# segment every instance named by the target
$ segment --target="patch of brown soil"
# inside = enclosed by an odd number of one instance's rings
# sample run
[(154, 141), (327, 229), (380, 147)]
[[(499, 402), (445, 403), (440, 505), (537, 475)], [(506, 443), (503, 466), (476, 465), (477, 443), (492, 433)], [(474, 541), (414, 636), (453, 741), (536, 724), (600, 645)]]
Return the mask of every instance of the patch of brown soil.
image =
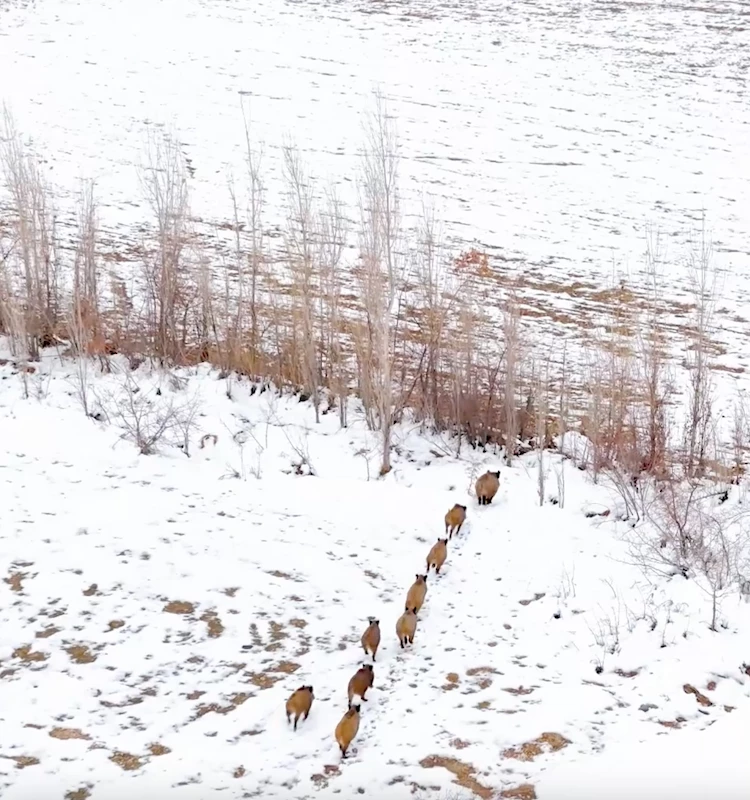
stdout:
[(157, 743), (153, 743), (149, 745), (148, 749), (151, 755), (156, 756), (160, 756), (168, 754), (171, 752), (171, 749), (161, 744)]
[(443, 691), (449, 691), (457, 688), (460, 678), (458, 674), (451, 672), (446, 675), (446, 679), (447, 683), (442, 686)]
[(452, 773), (455, 777), (454, 783), (464, 788), (468, 789), (484, 800), (490, 800), (494, 793), (493, 790), (479, 783), (474, 776), (476, 771), (476, 768), (457, 759), (441, 756), (433, 755), (423, 759), (419, 763), (422, 767), (428, 769), (430, 768), (441, 767)]
[(277, 570), (270, 571), (266, 573), (275, 577), (295, 582), (304, 582), (304, 580), (296, 577), (290, 574)]
[(48, 638), (59, 632), (62, 629), (52, 626), (40, 631), (35, 633), (35, 638), (44, 639)]
[(30, 645), (25, 645), (15, 649), (13, 652), (13, 657), (17, 658), (26, 663), (39, 662), (47, 660), (48, 656), (47, 654), (37, 651), (33, 651)]
[(100, 701), (101, 705), (107, 708), (121, 708), (143, 703), (143, 697), (139, 696), (134, 696), (136, 697), (129, 698), (119, 703), (114, 702), (105, 700)]
[(283, 661), (262, 673), (247, 673), (247, 678), (249, 682), (261, 689), (268, 689), (281, 680), (284, 674), (292, 674), (300, 668), (300, 665), (293, 662)]
[(230, 587), (222, 590), (224, 594), (230, 597), (234, 597), (239, 589), (241, 587)]
[(614, 673), (619, 676), (625, 678), (634, 678), (639, 674), (639, 670), (635, 670), (625, 671), (619, 668), (614, 670)]
[(535, 593), (533, 599), (521, 600), (519, 602), (522, 606), (527, 606), (531, 603), (539, 600), (545, 597), (546, 593), (543, 592), (539, 593)]
[(113, 620), (108, 623), (108, 631), (116, 630), (124, 626), (125, 622), (122, 620)]
[(4, 582), (9, 585), (12, 591), (18, 593), (23, 592), (23, 580), (28, 577), (28, 573), (20, 572), (16, 572), (14, 573), (10, 573), (8, 577), (4, 578)]
[(294, 618), (289, 621), (290, 625), (296, 628), (300, 629), (304, 629), (308, 623), (304, 619)]
[(163, 612), (175, 614), (192, 614), (195, 610), (194, 604), (186, 601), (170, 601), (163, 607)]
[(91, 596), (95, 595), (99, 592), (97, 583), (92, 583), (88, 588), (82, 592), (84, 596)]
[(246, 773), (244, 766), (238, 766), (233, 772), (233, 777), (236, 778), (243, 778)]
[(86, 645), (73, 645), (72, 646), (66, 647), (65, 650), (73, 662), (79, 664), (86, 664), (95, 662), (97, 660), (97, 656), (92, 653)]
[(506, 692), (516, 696), (524, 695), (528, 695), (532, 693), (535, 689), (534, 687), (530, 688), (525, 687), (522, 685), (514, 689), (511, 687), (502, 689)]
[(471, 743), (467, 741), (463, 740), (459, 738), (455, 738), (450, 741), (450, 746), (456, 749), (461, 750), (469, 747)]
[(21, 769), (31, 766), (38, 765), (40, 762), (38, 758), (30, 756), (0, 756), (1, 758), (5, 758), (14, 761), (16, 765), (16, 768)]
[(65, 795), (65, 800), (86, 800), (90, 797), (91, 793), (89, 789), (85, 787), (78, 788), (80, 789), (67, 791)]
[(693, 686), (689, 684), (685, 684), (683, 687), (683, 691), (688, 694), (692, 694), (695, 695), (697, 701), (700, 705), (705, 707), (709, 707), (714, 705), (712, 701), (706, 696), (700, 692)]
[(225, 629), (217, 613), (212, 610), (208, 610), (200, 617), (201, 621), (205, 622), (207, 626), (209, 638), (220, 638)]
[(193, 719), (197, 719), (209, 713), (216, 713), (222, 715), (228, 714), (246, 701), (251, 695), (248, 693), (239, 693), (231, 697), (227, 706), (220, 706), (216, 703), (204, 704), (199, 706)]
[(713, 691), (716, 689), (717, 685), (716, 681), (710, 680), (712, 681), (709, 681), (706, 687), (707, 691)]
[(553, 732), (545, 732), (535, 739), (525, 743), (517, 747), (508, 749), (503, 752), (504, 758), (511, 758), (528, 762), (545, 753), (556, 752), (569, 745), (571, 742), (561, 735)]
[(506, 798), (514, 800), (536, 800), (537, 797), (534, 786), (530, 784), (522, 784), (518, 786), (508, 789), (502, 790), (500, 794), (500, 798)]
[(679, 717), (672, 721), (670, 720), (663, 721), (658, 719), (658, 724), (671, 729), (678, 729), (682, 726), (680, 725), (686, 721), (683, 717)]
[(482, 667), (476, 667), (468, 669), (466, 673), (468, 676), (472, 676), (488, 674), (493, 674), (498, 675), (503, 674), (493, 667), (484, 666)]
[(53, 738), (63, 740), (90, 740), (90, 736), (84, 733), (80, 729), (56, 727), (50, 731), (48, 735)]
[(311, 776), (311, 779), (319, 789), (327, 788), (330, 778), (338, 776), (342, 773), (340, 769), (337, 765), (324, 765), (324, 772), (315, 774)]
[(139, 769), (143, 766), (142, 760), (137, 756), (125, 752), (115, 751), (108, 759), (126, 771), (133, 771)]

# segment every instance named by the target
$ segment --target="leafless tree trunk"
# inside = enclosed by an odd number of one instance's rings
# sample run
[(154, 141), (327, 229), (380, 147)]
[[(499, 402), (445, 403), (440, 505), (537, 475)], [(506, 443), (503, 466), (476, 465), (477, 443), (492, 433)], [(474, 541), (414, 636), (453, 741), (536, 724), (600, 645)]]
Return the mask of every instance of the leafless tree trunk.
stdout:
[(505, 350), (504, 421), (504, 435), (506, 462), (510, 466), (514, 457), (518, 432), (517, 403), (517, 387), (520, 352), (520, 337), (517, 299), (514, 292), (510, 292), (506, 300), (503, 312), (503, 333)]
[(179, 143), (172, 135), (150, 132), (147, 142), (146, 163), (141, 172), (141, 183), (156, 224), (156, 251), (145, 266), (145, 278), (149, 293), (153, 351), (162, 364), (168, 361), (176, 361), (181, 354), (181, 338), (178, 334), (178, 307), (185, 277), (184, 253), (189, 236), (189, 195), (186, 165)]
[(367, 145), (364, 155), (360, 188), (361, 228), (360, 244), (361, 256), (360, 282), (366, 319), (367, 361), (360, 367), (368, 373), (367, 380), (376, 412), (381, 435), (382, 453), (381, 476), (391, 470), (392, 431), (394, 423), (394, 389), (393, 380), (394, 358), (398, 343), (404, 271), (403, 258), (399, 251), (401, 237), (398, 183), (398, 146), (394, 121), (388, 114), (384, 98), (377, 92), (375, 112), (370, 115), (367, 127)]
[(707, 453), (711, 435), (713, 394), (714, 389), (709, 356), (713, 318), (718, 290), (716, 270), (712, 262), (712, 245), (707, 236), (704, 214), (699, 243), (693, 245), (690, 255), (689, 265), (694, 305), (691, 323), (692, 330), (687, 351), (687, 367), (690, 373), (690, 388), (688, 402), (688, 418), (685, 434), (686, 456), (686, 470), (689, 477), (702, 475), (705, 469)]
[(314, 406), (316, 423), (320, 422), (320, 388), (321, 380), (317, 352), (321, 349), (316, 322), (316, 298), (320, 293), (320, 283), (317, 259), (319, 248), (315, 226), (317, 219), (312, 178), (305, 174), (298, 151), (288, 144), (284, 149), (284, 168), (286, 187), (287, 221), (285, 240), (286, 255), (292, 278), (293, 297), (301, 327), (302, 370)]

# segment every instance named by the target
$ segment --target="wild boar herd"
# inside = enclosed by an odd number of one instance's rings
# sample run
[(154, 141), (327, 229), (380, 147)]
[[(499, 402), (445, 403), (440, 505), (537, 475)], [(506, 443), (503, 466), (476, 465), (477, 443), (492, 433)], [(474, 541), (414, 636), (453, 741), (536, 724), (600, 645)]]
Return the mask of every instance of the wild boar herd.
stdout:
[[(454, 534), (458, 535), (465, 521), (467, 509), (465, 505), (455, 504), (445, 515), (445, 538), (439, 538), (427, 554), (425, 574), (416, 574), (416, 579), (407, 592), (404, 611), (396, 622), (396, 633), (401, 649), (413, 644), (417, 627), (418, 615), (426, 599), (428, 574), (432, 568), (438, 575), (447, 558), (447, 544)], [(344, 760), (351, 743), (358, 733), (360, 722), (360, 701), (366, 701), (366, 692), (374, 685), (374, 664), (381, 639), (379, 620), (374, 617), (368, 617), (368, 625), (361, 638), (361, 645), (366, 655), (371, 656), (373, 664), (364, 663), (351, 678), (347, 686), (348, 708), (336, 726), (334, 735)], [(305, 685), (297, 689), (286, 702), (287, 724), (293, 717), (295, 732), (301, 716), (305, 721), (309, 715), (314, 698), (313, 686)], [(487, 471), (476, 482), (475, 489), (478, 505), (489, 505), (498, 491), (500, 472)]]

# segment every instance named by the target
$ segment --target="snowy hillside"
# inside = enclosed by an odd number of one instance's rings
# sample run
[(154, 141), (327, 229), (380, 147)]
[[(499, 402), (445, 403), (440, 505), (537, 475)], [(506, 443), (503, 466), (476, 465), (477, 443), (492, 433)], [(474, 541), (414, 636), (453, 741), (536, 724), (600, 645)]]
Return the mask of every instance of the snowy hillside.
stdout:
[[(352, 220), (358, 216), (353, 179), (362, 145), (362, 114), (371, 108), (373, 85), (381, 85), (397, 122), (403, 161), (400, 168), (407, 226), (414, 228), (426, 202), (433, 206), (454, 251), (474, 244), (498, 258), (497, 268), (523, 274), (520, 294), (548, 315), (538, 323), (556, 330), (588, 330), (602, 288), (614, 277), (643, 286), (643, 256), (648, 230), (662, 232), (666, 275), (663, 288), (672, 300), (686, 302), (688, 241), (705, 210), (713, 234), (717, 266), (727, 275), (721, 323), (732, 367), (749, 366), (744, 351), (750, 260), (743, 227), (749, 191), (741, 165), (750, 159), (746, 7), (740, 2), (572, 2), (548, 1), (438, 3), (433, 0), (296, 2), (273, 0), (40, 0), (34, 3), (6, 0), (0, 9), (0, 75), (23, 76), (3, 83), (0, 95), (12, 109), (20, 129), (35, 142), (65, 201), (63, 219), (70, 221), (80, 177), (95, 177), (109, 246), (125, 259), (148, 214), (138, 180), (147, 128), (175, 129), (192, 174), (194, 216), (209, 225), (233, 219), (227, 177), (244, 178), (245, 142), (241, 102), (251, 120), (251, 144), (262, 151), (262, 175), (269, 205), (266, 222), (271, 230), (283, 223), (282, 145), (295, 140), (320, 186), (329, 180), (337, 187)], [(216, 246), (222, 235), (209, 227), (203, 229)]]
[[(545, 505), (539, 508), (535, 453), (506, 468), (495, 455), (465, 448), (456, 459), (456, 442), (421, 435), (415, 425), (398, 428), (393, 472), (383, 480), (368, 480), (377, 470), (376, 446), (354, 405), (351, 427), (341, 430), (333, 413), (316, 426), (309, 403), (220, 378), (205, 368), (170, 375), (117, 370), (108, 376), (90, 374), (88, 401), (99, 422), (86, 418), (80, 406), (76, 368), (50, 352), (25, 383), (8, 363), (0, 369), (0, 459), (4, 504), (0, 558), (5, 573), (0, 588), (0, 708), (3, 799), (106, 798), (127, 779), (133, 790), (177, 798), (226, 797), (439, 797), (441, 789), (469, 797), (534, 797), (569, 797), (543, 793), (546, 770), (676, 734), (671, 728), (702, 729), (732, 714), (750, 714), (750, 681), (739, 667), (750, 659), (748, 608), (733, 593), (722, 600), (719, 633), (709, 631), (711, 604), (697, 582), (676, 578), (650, 583), (628, 561), (614, 494), (553, 453), (544, 455)], [(443, 527), (443, 515), (456, 501), (469, 506), (467, 524), (449, 546), (448, 562), (437, 580), (432, 573), (413, 648), (400, 651), (394, 627), (409, 586)], [(358, 641), (371, 614), (381, 621), (382, 642), (351, 757), (342, 764), (332, 732), (346, 708), (346, 683), (365, 659)], [(132, 416), (147, 403), (194, 421), (187, 458), (174, 443), (179, 430), (170, 430), (157, 455), (143, 456), (121, 434), (137, 418), (153, 422), (160, 412)], [(315, 686), (312, 712), (295, 733), (285, 721), (284, 702), (303, 683)], [(501, 469), (501, 489), (492, 506), (478, 508), (470, 487), (485, 468)], [(730, 504), (744, 500), (744, 491), (732, 490)]]

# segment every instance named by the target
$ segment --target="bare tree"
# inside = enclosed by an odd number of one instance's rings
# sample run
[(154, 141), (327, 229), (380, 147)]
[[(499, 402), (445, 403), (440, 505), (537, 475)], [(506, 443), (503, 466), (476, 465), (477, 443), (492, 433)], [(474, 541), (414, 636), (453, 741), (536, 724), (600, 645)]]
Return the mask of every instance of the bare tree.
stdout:
[(698, 243), (692, 244), (688, 266), (694, 302), (686, 361), (690, 381), (687, 422), (685, 432), (686, 470), (689, 477), (702, 475), (706, 465), (707, 451), (711, 440), (712, 412), (714, 388), (710, 364), (711, 333), (718, 290), (717, 273), (712, 261), (712, 244), (707, 236), (705, 214), (704, 214)]
[(284, 174), (286, 185), (287, 223), (285, 233), (286, 258), (292, 275), (292, 287), (295, 317), (300, 322), (298, 331), (302, 356), (302, 367), (306, 385), (312, 399), (315, 412), (316, 423), (320, 422), (320, 390), (321, 378), (317, 352), (322, 349), (316, 322), (320, 317), (316, 312), (317, 298), (321, 292), (317, 259), (319, 248), (316, 226), (318, 217), (315, 205), (314, 184), (310, 176), (305, 173), (298, 150), (287, 144), (284, 148)]
[(185, 270), (184, 255), (189, 236), (189, 196), (186, 163), (178, 141), (173, 134), (150, 131), (147, 140), (145, 164), (141, 171), (141, 184), (156, 225), (156, 248), (144, 267), (149, 302), (151, 335), (154, 355), (163, 363), (176, 360), (181, 353), (182, 338), (178, 333), (179, 318), (178, 309), (184, 290)]
[(394, 360), (400, 332), (403, 285), (405, 270), (400, 250), (401, 238), (398, 181), (398, 146), (394, 120), (388, 115), (385, 100), (379, 92), (375, 94), (375, 112), (369, 116), (367, 127), (367, 144), (363, 159), (360, 187), (360, 203), (361, 219), (360, 244), (361, 262), (359, 278), (365, 321), (364, 329), (360, 330), (360, 379), (370, 400), (381, 435), (382, 449), (381, 476), (391, 470), (392, 433), (394, 422)]
[(510, 291), (506, 299), (503, 311), (503, 333), (505, 350), (504, 393), (504, 432), (505, 452), (507, 464), (511, 465), (515, 451), (518, 432), (517, 393), (519, 361), (520, 357), (520, 341), (519, 318), (517, 298), (514, 291)]

